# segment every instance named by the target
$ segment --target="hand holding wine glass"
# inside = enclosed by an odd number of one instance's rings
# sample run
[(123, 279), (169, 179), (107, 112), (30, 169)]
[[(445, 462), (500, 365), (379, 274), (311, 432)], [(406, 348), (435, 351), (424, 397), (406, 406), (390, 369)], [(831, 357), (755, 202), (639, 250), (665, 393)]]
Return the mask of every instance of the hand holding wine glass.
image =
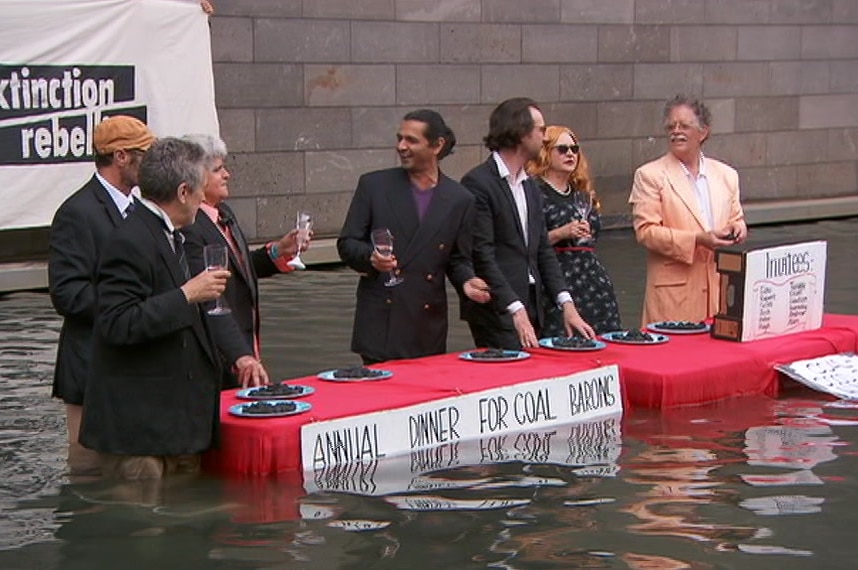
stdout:
[[(589, 226), (589, 217), (593, 207), (593, 203), (591, 194), (585, 191), (577, 190), (572, 193), (572, 205), (580, 216), (580, 220)], [(577, 238), (576, 243), (581, 244), (589, 242), (592, 236)]]
[[(393, 236), (389, 229), (385, 228), (380, 228), (372, 231), (371, 236), (372, 243), (375, 250), (380, 256), (387, 258), (392, 257), (393, 253)], [(388, 280), (384, 282), (384, 285), (390, 287), (395, 286), (403, 282), (405, 278), (398, 277), (394, 271), (390, 271)]]
[(312, 215), (307, 211), (297, 211), (296, 224), (297, 234), (296, 239), (298, 250), (295, 255), (287, 264), (296, 269), (303, 270), (307, 267), (300, 258), (301, 253), (305, 248), (310, 239), (310, 234), (313, 222)]
[[(228, 246), (217, 244), (204, 245), (203, 253), (205, 266), (207, 272), (220, 271), (228, 269)], [(214, 307), (208, 310), (207, 314), (215, 316), (226, 315), (230, 314), (231, 310), (225, 305), (221, 296), (217, 296)]]

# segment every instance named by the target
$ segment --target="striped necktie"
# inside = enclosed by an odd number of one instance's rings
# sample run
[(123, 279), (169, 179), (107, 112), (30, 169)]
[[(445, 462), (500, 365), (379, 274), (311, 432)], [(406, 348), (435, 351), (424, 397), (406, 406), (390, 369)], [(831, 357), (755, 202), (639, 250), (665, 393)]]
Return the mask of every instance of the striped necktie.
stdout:
[(174, 251), (176, 255), (183, 274), (186, 280), (190, 279), (190, 271), (187, 260), (184, 244), (184, 235), (178, 230), (174, 230), (172, 235), (173, 239)]

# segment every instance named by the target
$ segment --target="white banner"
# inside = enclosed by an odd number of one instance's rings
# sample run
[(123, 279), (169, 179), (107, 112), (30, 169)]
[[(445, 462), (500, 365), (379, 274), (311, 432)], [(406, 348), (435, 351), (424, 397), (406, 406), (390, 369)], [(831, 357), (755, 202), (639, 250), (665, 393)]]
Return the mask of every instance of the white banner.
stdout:
[(208, 20), (196, 0), (0, 0), (0, 202), (0, 230), (49, 225), (58, 206), (93, 175), (92, 138), (94, 126), (102, 119), (113, 114), (129, 114), (145, 120), (157, 137), (193, 133), (218, 133)]

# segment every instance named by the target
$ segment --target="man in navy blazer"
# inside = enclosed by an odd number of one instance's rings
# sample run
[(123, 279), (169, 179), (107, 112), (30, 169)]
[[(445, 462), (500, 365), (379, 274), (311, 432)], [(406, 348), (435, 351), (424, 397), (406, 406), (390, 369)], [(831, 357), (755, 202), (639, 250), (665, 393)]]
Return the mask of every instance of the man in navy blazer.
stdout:
[(463, 298), (462, 316), (468, 321), (476, 346), (512, 349), (536, 347), (543, 320), (542, 298), (546, 293), (563, 308), (567, 334), (571, 335), (575, 331), (588, 338), (594, 337), (594, 331), (578, 314), (562, 275), (555, 253), (548, 241), (544, 219), (541, 193), (523, 169), (526, 162), (539, 154), (545, 134), (545, 123), (541, 112), (533, 100), (525, 98), (513, 98), (503, 102), (494, 109), (490, 117), (489, 132), (484, 141), (491, 154), (487, 161), (468, 172), (462, 179), (462, 184), (472, 192), (476, 199), (476, 222), (474, 230), (474, 264), (477, 274), (485, 279), (491, 289), (492, 303), (480, 305)]
[(214, 444), (219, 415), (220, 360), (200, 306), (222, 294), (230, 272), (226, 270), (204, 271), (190, 278), (180, 228), (192, 223), (202, 198), (205, 173), (202, 148), (192, 142), (166, 137), (155, 142), (141, 161), (139, 176), (141, 196), (136, 210), (115, 232), (103, 251), (97, 273), (97, 305), (93, 353), (83, 410), (80, 443), (100, 453), (102, 474), (129, 479), (157, 478), (173, 472), (197, 470), (200, 453)]
[[(437, 112), (423, 109), (405, 114), (397, 133), (397, 152), (402, 166), (361, 175), (337, 244), (341, 259), (360, 274), (351, 347), (368, 364), (394, 359), (413, 358), (446, 352), (447, 320), (447, 302), (444, 279), (445, 274), (460, 293), (477, 303), (489, 300), (485, 282), (476, 276), (470, 259), (474, 201), (467, 191), (440, 171), (439, 163), (455, 146), (455, 135)], [(371, 232), (380, 229), (389, 229), (394, 241), (394, 255), (385, 255), (373, 247)], [(392, 287), (387, 284), (391, 275), (403, 280)]]
[[(251, 250), (232, 210), (225, 201), (229, 196), (228, 182), (231, 176), (226, 166), (227, 147), (221, 139), (212, 135), (198, 134), (183, 137), (198, 144), (204, 149), (207, 174), (203, 201), (193, 224), (181, 229), (186, 238), (186, 249), (191, 270), (197, 272), (205, 269), (203, 250), (206, 245), (220, 245), (228, 247), (230, 277), (222, 301), (231, 311), (229, 315), (209, 317), (209, 322), (224, 363), (224, 388), (255, 386), (268, 383), (268, 375), (261, 363), (259, 295), (258, 279), (293, 270), (287, 263), (298, 251), (297, 230), (293, 229), (280, 239)], [(305, 250), (309, 244), (302, 244)]]
[(144, 153), (156, 139), (144, 123), (133, 117), (120, 115), (107, 118), (97, 125), (93, 137), (96, 172), (89, 181), (66, 200), (55, 213), (50, 229), (48, 271), (49, 292), (54, 308), (63, 317), (53, 381), (52, 396), (60, 398), (65, 402), (69, 445), (69, 468), (74, 475), (97, 469), (97, 463), (91, 453), (78, 443), (81, 412), (90, 360), (95, 303), (95, 278), (99, 254), (113, 232), (134, 205), (132, 190), (137, 185), (139, 164)]

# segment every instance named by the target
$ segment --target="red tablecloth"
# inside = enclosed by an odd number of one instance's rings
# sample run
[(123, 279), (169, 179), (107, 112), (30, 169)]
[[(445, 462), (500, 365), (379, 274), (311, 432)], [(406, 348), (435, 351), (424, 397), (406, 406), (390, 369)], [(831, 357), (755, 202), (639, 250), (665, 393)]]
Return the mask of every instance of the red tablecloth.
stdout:
[(774, 365), (858, 349), (858, 315), (826, 315), (821, 329), (774, 338), (743, 343), (714, 339), (707, 335), (672, 335), (668, 343), (649, 347), (623, 346), (618, 353), (615, 345), (602, 352), (606, 358), (613, 357), (620, 365), (622, 383), (627, 399), (633, 407), (660, 408), (702, 404), (732, 397), (754, 394), (777, 395), (779, 383)]
[(231, 416), (228, 407), (239, 402), (233, 389), (222, 394), (221, 417), (221, 441), (219, 449), (208, 452), (204, 458), (206, 468), (228, 473), (267, 474), (300, 469), (300, 427), (307, 422), (322, 421), (408, 406), (430, 401), (528, 381), (565, 375), (613, 363), (603, 356), (605, 351), (597, 353), (564, 353), (539, 349), (530, 358), (522, 361), (497, 363), (467, 362), (452, 354), (409, 360), (392, 361), (376, 367), (392, 371), (394, 376), (386, 380), (356, 383), (342, 383), (323, 381), (313, 377), (290, 379), (288, 383), (314, 386), (316, 392), (305, 399), (314, 406), (308, 413), (281, 418), (256, 419)]
[(308, 422), (322, 421), (412, 405), (427, 401), (529, 381), (563, 375), (611, 364), (619, 364), (622, 387), (627, 405), (654, 408), (700, 404), (748, 394), (777, 395), (778, 377), (772, 365), (841, 352), (858, 350), (858, 316), (826, 315), (822, 329), (767, 340), (741, 343), (713, 339), (707, 335), (673, 335), (668, 343), (651, 346), (609, 344), (605, 350), (597, 352), (564, 352), (541, 349), (532, 350), (532, 358), (518, 362), (500, 363), (464, 362), (455, 354), (386, 363), (380, 367), (395, 372), (392, 378), (379, 382), (345, 383), (324, 382), (313, 377), (293, 379), (289, 383), (308, 384), (317, 389), (307, 400), (314, 408), (305, 414), (283, 418), (263, 419), (238, 418), (228, 414), (228, 407), (238, 402), (233, 391), (224, 392), (222, 400), (220, 449), (209, 452), (204, 458), (207, 469), (228, 473), (264, 475), (301, 469), (300, 426)]

